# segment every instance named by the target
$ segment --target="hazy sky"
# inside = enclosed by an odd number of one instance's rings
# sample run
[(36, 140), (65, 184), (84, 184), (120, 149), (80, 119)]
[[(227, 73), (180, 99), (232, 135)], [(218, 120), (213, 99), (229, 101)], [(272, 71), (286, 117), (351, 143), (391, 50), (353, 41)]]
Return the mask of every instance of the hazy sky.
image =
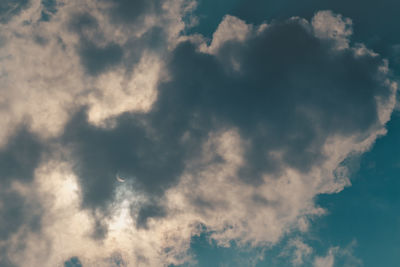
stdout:
[(391, 0), (372, 1), (284, 0), (279, 1), (209, 0), (3, 0), (0, 4), (0, 267), (149, 266), (226, 266), (395, 267), (400, 261), (400, 175), (400, 120), (396, 98), (400, 59), (400, 36), (398, 32), (400, 2)]

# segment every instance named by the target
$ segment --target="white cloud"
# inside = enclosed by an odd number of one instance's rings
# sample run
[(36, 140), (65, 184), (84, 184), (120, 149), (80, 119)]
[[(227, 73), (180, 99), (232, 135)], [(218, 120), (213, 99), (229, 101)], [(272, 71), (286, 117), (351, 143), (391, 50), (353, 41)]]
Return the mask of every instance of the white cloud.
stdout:
[(95, 125), (103, 125), (108, 119), (119, 115), (125, 112), (148, 112), (151, 108), (153, 103), (156, 99), (157, 95), (157, 86), (160, 78), (163, 65), (159, 58), (155, 56), (144, 54), (140, 61), (135, 67), (132, 74), (125, 75), (123, 69), (112, 71), (102, 74), (93, 82), (96, 89), (88, 94), (87, 102), (89, 106), (88, 115), (89, 121)]
[(331, 248), (326, 256), (322, 257), (316, 257), (314, 261), (314, 267), (333, 267), (334, 265), (334, 254), (335, 248)]
[(335, 14), (330, 11), (318, 11), (314, 16), (312, 20), (312, 26), (316, 36), (323, 39), (331, 40), (335, 40), (336, 42), (337, 49), (344, 49), (349, 47), (349, 37), (353, 34), (352, 27), (352, 21), (348, 18), (344, 18), (340, 15)]
[[(2, 44), (0, 48), (0, 82), (1, 86), (0, 101), (0, 112), (2, 119), (0, 123), (0, 146), (4, 144), (20, 123), (27, 123), (32, 131), (44, 138), (59, 136), (71, 114), (83, 105), (89, 105), (89, 117), (94, 124), (101, 124), (104, 120), (122, 113), (149, 109), (156, 96), (154, 91), (161, 73), (163, 54), (153, 54), (138, 50), (140, 63), (130, 72), (123, 68), (95, 77), (88, 77), (82, 67), (77, 49), (82, 38), (70, 29), (70, 25), (77, 14), (88, 14), (97, 20), (98, 26), (94, 28), (85, 28), (83, 35), (88, 39), (103, 47), (110, 43), (115, 43), (122, 46), (129, 45), (130, 39), (139, 39), (154, 26), (161, 26), (166, 29), (168, 42), (172, 48), (176, 44), (178, 36), (185, 26), (181, 18), (194, 7), (194, 2), (181, 0), (171, 0), (165, 1), (162, 14), (147, 14), (141, 27), (111, 23), (107, 13), (108, 5), (100, 1), (91, 0), (83, 1), (57, 1), (58, 10), (49, 22), (41, 21), (41, 12), (43, 8), (41, 1), (35, 0), (19, 16), (15, 16), (8, 24), (0, 24)], [(128, 48), (135, 51), (136, 47)]]
[(210, 45), (206, 50), (210, 53), (216, 53), (220, 46), (226, 42), (235, 40), (238, 41), (244, 41), (248, 36), (252, 29), (252, 25), (247, 24), (242, 20), (236, 17), (230, 15), (226, 15), (221, 22), (216, 30), (213, 35), (212, 41)]

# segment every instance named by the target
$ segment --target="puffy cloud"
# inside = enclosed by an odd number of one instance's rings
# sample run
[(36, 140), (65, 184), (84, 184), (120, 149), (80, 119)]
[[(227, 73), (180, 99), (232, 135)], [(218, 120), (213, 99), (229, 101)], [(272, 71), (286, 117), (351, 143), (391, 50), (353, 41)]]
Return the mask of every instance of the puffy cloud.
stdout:
[[(0, 24), (0, 59), (1, 63), (0, 76), (2, 87), (0, 98), (2, 119), (0, 137), (0, 145), (5, 143), (21, 122), (26, 122), (32, 131), (44, 138), (51, 138), (61, 134), (66, 123), (77, 108), (86, 105), (90, 108), (90, 118), (93, 123), (102, 124), (106, 118), (119, 115), (124, 112), (148, 109), (154, 98), (158, 76), (162, 66), (160, 59), (169, 48), (174, 46), (178, 33), (184, 29), (182, 18), (191, 8), (190, 1), (176, 0), (158, 2), (159, 8), (147, 10), (135, 23), (141, 22), (140, 27), (134, 27), (130, 24), (113, 23), (113, 16), (108, 12), (111, 7), (128, 6), (139, 1), (99, 1), (93, 0), (83, 1), (57, 1), (54, 5), (51, 20), (43, 20), (42, 13), (49, 8), (43, 1), (32, 0), (28, 6), (6, 24)], [(127, 94), (131, 100), (120, 106), (115, 103), (126, 98)], [(109, 82), (110, 77), (115, 80), (115, 85)], [(115, 74), (107, 74), (112, 70)]]
[(316, 36), (322, 39), (336, 40), (336, 45), (337, 49), (343, 49), (349, 47), (349, 38), (352, 34), (352, 23), (351, 19), (347, 18), (342, 18), (342, 16), (334, 14), (330, 11), (321, 11), (314, 16), (312, 20), (312, 25)]
[[(191, 237), (205, 231), (220, 245), (228, 247), (231, 241), (255, 246), (276, 244), (285, 234), (294, 230), (307, 231), (309, 218), (325, 213), (313, 201), (317, 194), (338, 192), (350, 183), (342, 161), (352, 153), (361, 153), (372, 145), (377, 136), (385, 133), (384, 125), (388, 121), (395, 102), (396, 85), (391, 79), (387, 64), (381, 57), (361, 45), (350, 45), (351, 21), (327, 11), (317, 13), (311, 22), (298, 18), (254, 26), (232, 16), (226, 16), (214, 34), (210, 45), (202, 42), (203, 37), (183, 36), (183, 18), (194, 6), (194, 2), (182, 1), (58, 1), (47, 20), (41, 14), (48, 6), (34, 0), (29, 7), (0, 27), (3, 41), (0, 50), (1, 114), (3, 118), (0, 136), (2, 150), (0, 160), (12, 163), (2, 174), (2, 184), (14, 182), (13, 189), (24, 204), (17, 204), (15, 216), (19, 221), (32, 222), (39, 220), (38, 227), (26, 227), (23, 223), (4, 237), (0, 244), (9, 262), (17, 266), (114, 266), (162, 266), (190, 261), (189, 249)], [(300, 263), (309, 250), (305, 244), (293, 241), (298, 253), (294, 261)], [(315, 258), (315, 265), (334, 262), (329, 253), (326, 258)], [(32, 203), (38, 203), (40, 212), (26, 212)], [(25, 133), (17, 130), (22, 122), (26, 127)], [(117, 182), (116, 175), (124, 176), (125, 182)]]
[(214, 33), (212, 38), (212, 42), (208, 48), (209, 53), (216, 53), (219, 47), (228, 41), (244, 41), (249, 33), (251, 29), (251, 25), (246, 24), (245, 22), (233, 16), (227, 15), (223, 19)]

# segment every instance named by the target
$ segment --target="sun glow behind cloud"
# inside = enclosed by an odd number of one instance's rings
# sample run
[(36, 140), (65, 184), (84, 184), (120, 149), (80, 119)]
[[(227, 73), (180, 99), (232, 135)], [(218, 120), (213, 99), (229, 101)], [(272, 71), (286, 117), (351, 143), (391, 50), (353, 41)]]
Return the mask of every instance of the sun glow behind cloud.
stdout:
[[(271, 247), (276, 244), (287, 234), (294, 231), (307, 232), (311, 219), (326, 213), (314, 203), (316, 195), (337, 192), (350, 185), (348, 169), (341, 164), (349, 155), (362, 153), (369, 149), (379, 135), (385, 134), (385, 126), (395, 105), (396, 84), (391, 78), (387, 62), (363, 45), (352, 45), (349, 39), (352, 33), (351, 20), (326, 10), (316, 13), (311, 22), (297, 17), (281, 22), (253, 25), (233, 16), (225, 16), (209, 42), (201, 35), (185, 35), (185, 18), (196, 5), (193, 1), (125, 1), (56, 1), (57, 11), (49, 21), (41, 21), (40, 14), (44, 7), (40, 1), (32, 1), (29, 7), (0, 26), (3, 41), (0, 49), (2, 94), (0, 144), (12, 163), (25, 165), (31, 156), (13, 140), (22, 124), (35, 139), (27, 141), (44, 147), (30, 180), (13, 169), (3, 182), (24, 201), (37, 203), (41, 227), (23, 225), (0, 243), (8, 260), (18, 266), (58, 266), (73, 257), (78, 257), (84, 266), (136, 265), (161, 266), (194, 261), (188, 252), (192, 237), (207, 232), (218, 245), (228, 247), (233, 242), (242, 245)], [(144, 11), (134, 17), (123, 17), (124, 9), (131, 8)], [(115, 177), (119, 172), (128, 173), (122, 184)], [(307, 254), (309, 250), (299, 242), (293, 245)], [(315, 263), (330, 261), (330, 254)], [(294, 46), (287, 36), (299, 42)]]

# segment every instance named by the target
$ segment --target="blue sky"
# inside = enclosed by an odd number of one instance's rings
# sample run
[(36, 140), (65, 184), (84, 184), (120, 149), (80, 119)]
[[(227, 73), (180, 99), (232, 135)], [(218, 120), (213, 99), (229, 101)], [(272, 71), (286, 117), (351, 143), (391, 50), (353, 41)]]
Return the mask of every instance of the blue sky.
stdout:
[(321, 220), (318, 233), (322, 239), (329, 242), (341, 244), (348, 242), (353, 238), (358, 241), (354, 251), (363, 260), (364, 266), (395, 266), (399, 260), (398, 251), (399, 214), (396, 212), (399, 208), (398, 190), (399, 186), (399, 157), (398, 148), (399, 114), (395, 113), (388, 125), (388, 134), (377, 141), (372, 150), (361, 157), (360, 164), (360, 169), (353, 175), (352, 186), (337, 195), (321, 196), (321, 205), (327, 206), (331, 212), (329, 216)]
[(399, 173), (400, 169), (400, 117), (397, 100), (397, 84), (400, 67), (400, 37), (397, 32), (399, 1), (289, 0), (276, 1), (210, 0), (7, 0), (0, 4), (0, 118), (0, 220), (0, 266), (10, 267), (85, 266), (226, 266), (395, 267), (400, 261)]

